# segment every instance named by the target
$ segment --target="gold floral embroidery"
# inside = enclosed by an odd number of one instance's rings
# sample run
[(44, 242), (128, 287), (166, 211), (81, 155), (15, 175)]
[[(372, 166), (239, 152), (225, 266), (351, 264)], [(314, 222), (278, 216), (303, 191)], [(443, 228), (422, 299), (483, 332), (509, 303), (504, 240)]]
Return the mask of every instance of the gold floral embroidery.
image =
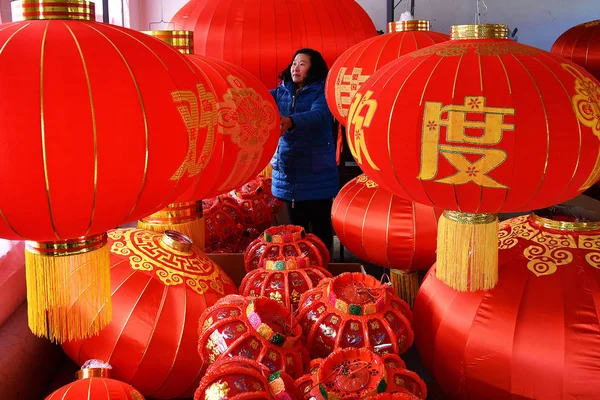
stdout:
[(212, 384), (205, 392), (205, 400), (222, 400), (226, 399), (230, 389), (227, 382), (219, 381)]
[(284, 306), (283, 297), (280, 292), (271, 292), (269, 296), (272, 299), (277, 301), (280, 305)]

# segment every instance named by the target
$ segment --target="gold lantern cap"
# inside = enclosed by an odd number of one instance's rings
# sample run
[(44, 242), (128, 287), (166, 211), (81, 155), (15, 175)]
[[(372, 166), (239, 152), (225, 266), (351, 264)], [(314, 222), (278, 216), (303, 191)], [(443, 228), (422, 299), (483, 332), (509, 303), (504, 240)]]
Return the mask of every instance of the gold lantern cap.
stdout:
[(469, 25), (455, 25), (451, 27), (451, 40), (481, 39), (508, 39), (509, 30), (506, 24), (471, 24)]
[(193, 45), (193, 31), (179, 30), (150, 30), (141, 32), (143, 33), (156, 38), (170, 45), (184, 54), (193, 54), (194, 50)]
[(407, 20), (405, 21), (397, 21), (388, 23), (388, 33), (402, 32), (411, 31), (430, 31), (430, 20)]
[(110, 378), (110, 372), (112, 367), (107, 363), (96, 359), (92, 359), (85, 362), (75, 376), (75, 380), (81, 380), (93, 378)]
[(84, 0), (22, 0), (23, 20), (76, 20), (95, 21), (95, 3)]
[(178, 224), (188, 222), (195, 221), (203, 217), (203, 209), (201, 201), (195, 201), (193, 202), (187, 202), (173, 203), (159, 211), (141, 219), (142, 222), (148, 224)]
[(161, 238), (161, 242), (168, 247), (177, 251), (185, 253), (189, 252), (192, 248), (193, 244), (192, 240), (187, 236), (179, 232), (171, 230), (166, 230)]
[(540, 227), (564, 231), (575, 231), (579, 232), (586, 231), (593, 231), (600, 230), (600, 221), (562, 221), (554, 220), (542, 217), (532, 213), (530, 217), (532, 223)]

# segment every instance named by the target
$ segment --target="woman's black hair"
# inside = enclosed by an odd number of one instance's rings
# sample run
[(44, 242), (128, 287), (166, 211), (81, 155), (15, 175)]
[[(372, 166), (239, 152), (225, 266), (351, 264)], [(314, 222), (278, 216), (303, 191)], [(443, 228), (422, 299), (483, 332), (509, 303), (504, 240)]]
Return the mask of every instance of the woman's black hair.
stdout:
[(290, 64), (288, 65), (286, 69), (281, 72), (280, 79), (287, 81), (291, 81), (292, 79), (290, 70), (293, 63), (293, 61), (298, 54), (304, 54), (309, 56), (311, 60), (311, 66), (308, 72), (305, 82), (307, 85), (316, 82), (324, 80), (327, 76), (328, 72), (328, 67), (321, 53), (313, 49), (307, 48), (302, 48), (295, 53)]

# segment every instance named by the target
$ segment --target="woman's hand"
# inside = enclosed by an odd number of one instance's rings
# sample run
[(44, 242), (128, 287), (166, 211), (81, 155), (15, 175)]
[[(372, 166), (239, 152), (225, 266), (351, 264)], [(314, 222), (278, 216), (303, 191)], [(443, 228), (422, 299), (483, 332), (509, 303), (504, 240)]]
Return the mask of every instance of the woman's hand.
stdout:
[(280, 124), (281, 128), (280, 133), (282, 135), (288, 130), (292, 128), (293, 124), (291, 118), (282, 116), (281, 118), (280, 116)]

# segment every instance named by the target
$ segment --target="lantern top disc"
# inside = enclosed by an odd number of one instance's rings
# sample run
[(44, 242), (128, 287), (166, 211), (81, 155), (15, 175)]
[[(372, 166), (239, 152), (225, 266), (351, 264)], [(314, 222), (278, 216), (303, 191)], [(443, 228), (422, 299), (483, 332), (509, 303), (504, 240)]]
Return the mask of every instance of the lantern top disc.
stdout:
[(81, 380), (93, 378), (110, 378), (110, 369), (106, 368), (83, 368), (76, 372), (76, 380)]
[(508, 39), (508, 33), (509, 33), (507, 25), (503, 24), (472, 24), (468, 25), (455, 25), (451, 27), (451, 40), (481, 39)]
[(76, 20), (95, 21), (95, 3), (84, 0), (22, 0), (23, 20)]
[(152, 36), (170, 45), (178, 50), (184, 54), (194, 54), (193, 39), (193, 31), (181, 30), (150, 30), (148, 31), (142, 31), (142, 33)]
[(430, 31), (430, 20), (409, 20), (407, 21), (397, 21), (388, 23), (388, 33), (402, 32), (411, 31)]

